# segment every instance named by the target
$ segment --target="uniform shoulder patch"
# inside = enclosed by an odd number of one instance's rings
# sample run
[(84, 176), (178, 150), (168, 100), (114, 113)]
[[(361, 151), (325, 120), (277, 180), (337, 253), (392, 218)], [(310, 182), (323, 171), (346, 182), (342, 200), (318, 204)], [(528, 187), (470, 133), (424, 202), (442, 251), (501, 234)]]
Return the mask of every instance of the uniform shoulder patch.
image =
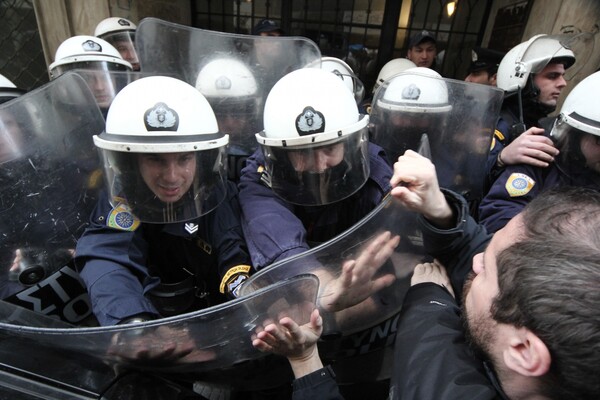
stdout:
[(523, 196), (530, 192), (534, 186), (536, 182), (532, 178), (525, 174), (521, 173), (512, 173), (509, 177), (505, 185), (505, 187), (510, 197), (516, 197)]
[(140, 220), (132, 213), (128, 205), (122, 203), (118, 203), (111, 211), (108, 217), (107, 222), (107, 226), (116, 229), (126, 231), (134, 231), (138, 228), (140, 224)]
[(499, 141), (505, 140), (505, 136), (504, 135), (500, 130), (496, 129), (495, 128), (494, 135)]

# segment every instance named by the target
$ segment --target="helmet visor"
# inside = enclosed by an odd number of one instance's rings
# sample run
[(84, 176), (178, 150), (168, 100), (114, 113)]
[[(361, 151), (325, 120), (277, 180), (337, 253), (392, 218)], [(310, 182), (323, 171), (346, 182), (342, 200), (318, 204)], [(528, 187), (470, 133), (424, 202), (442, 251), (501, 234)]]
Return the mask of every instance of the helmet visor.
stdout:
[(60, 65), (55, 68), (53, 72), (61, 75), (68, 71), (78, 69), (77, 73), (83, 77), (87, 85), (94, 96), (96, 102), (100, 108), (107, 109), (110, 105), (115, 96), (118, 91), (117, 84), (113, 75), (111, 72), (116, 71), (127, 71), (128, 69), (123, 65), (105, 61), (85, 61), (81, 62)]
[(111, 203), (115, 208), (120, 204), (127, 204), (131, 210), (142, 222), (153, 223), (168, 223), (184, 221), (197, 218), (215, 209), (225, 197), (226, 163), (224, 162), (226, 154), (226, 145), (216, 148), (194, 152), (164, 153), (127, 153), (104, 149), (100, 149), (100, 154), (103, 160), (107, 187)]
[(120, 54), (122, 58), (132, 64), (133, 70), (136, 71), (140, 70), (140, 65), (136, 50), (134, 45), (135, 41), (135, 33), (132, 31), (122, 31), (108, 34), (102, 38), (115, 47)]
[(368, 128), (366, 127), (337, 140), (321, 143), (317, 146), (295, 147), (276, 147), (260, 144), (265, 156), (265, 167), (270, 176), (272, 189), (278, 196), (290, 203), (309, 206), (330, 204), (344, 199), (352, 195), (363, 186), (369, 175), (368, 142), (367, 138)]

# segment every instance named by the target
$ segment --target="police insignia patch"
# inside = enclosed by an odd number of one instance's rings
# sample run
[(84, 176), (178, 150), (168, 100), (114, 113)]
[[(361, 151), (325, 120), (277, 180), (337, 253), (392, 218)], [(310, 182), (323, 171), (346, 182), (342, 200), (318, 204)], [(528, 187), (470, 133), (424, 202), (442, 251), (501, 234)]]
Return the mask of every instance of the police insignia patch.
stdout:
[(107, 226), (113, 228), (120, 230), (127, 231), (134, 231), (138, 228), (140, 224), (140, 220), (136, 216), (132, 214), (130, 209), (127, 205), (123, 204), (118, 204), (111, 212), (107, 220)]
[(316, 110), (312, 107), (308, 106), (303, 109), (302, 113), (297, 116), (295, 125), (297, 131), (300, 136), (308, 135), (316, 133), (321, 133), (325, 131), (325, 118), (323, 114), (319, 111)]
[(510, 197), (517, 197), (526, 195), (532, 189), (535, 184), (535, 182), (532, 178), (525, 174), (519, 173), (512, 173), (509, 177), (505, 185), (505, 187)]

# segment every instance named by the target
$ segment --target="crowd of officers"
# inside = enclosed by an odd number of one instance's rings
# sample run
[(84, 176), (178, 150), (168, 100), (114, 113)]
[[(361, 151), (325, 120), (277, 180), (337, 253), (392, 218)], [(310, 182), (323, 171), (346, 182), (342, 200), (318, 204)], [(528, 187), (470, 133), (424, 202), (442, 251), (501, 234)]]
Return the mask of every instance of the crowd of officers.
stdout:
[[(139, 323), (200, 309), (236, 298), (251, 274), (329, 241), (355, 225), (379, 205), (388, 192), (417, 215), (431, 261), (417, 264), (398, 322), (393, 371), (389, 385), (389, 398), (434, 399), (469, 398), (599, 398), (600, 387), (595, 375), (600, 362), (600, 316), (598, 312), (600, 196), (600, 109), (595, 94), (600, 91), (600, 72), (579, 82), (557, 111), (566, 72), (577, 60), (564, 38), (538, 34), (505, 53), (477, 47), (465, 85), (490, 85), (503, 91), (503, 99), (493, 132), (486, 132), (485, 153), (474, 166), (469, 154), (436, 163), (435, 133), (442, 135), (453, 104), (451, 82), (436, 72), (437, 44), (434, 34), (423, 30), (410, 39), (407, 58), (393, 59), (381, 69), (370, 99), (364, 99), (364, 88), (345, 61), (323, 56), (319, 68), (302, 68), (286, 74), (273, 85), (263, 103), (256, 103), (257, 85), (245, 67), (231, 60), (213, 69), (222, 73), (207, 87), (198, 76), (196, 86), (168, 76), (141, 77), (119, 90), (90, 72), (88, 84), (105, 119), (105, 130), (93, 137), (104, 171), (105, 187), (71, 255), (88, 292), (99, 325)], [(293, 398), (342, 398), (331, 367), (322, 365), (316, 345), (323, 328), (322, 313), (351, 309), (394, 281), (394, 276), (378, 271), (403, 239), (390, 233), (378, 237), (366, 253), (344, 264), (338, 276), (322, 278), (321, 287), (332, 295), (321, 296), (309, 322), (303, 325), (287, 317), (266, 326), (252, 341), (257, 349), (288, 357), (294, 374)], [(100, 21), (93, 35), (68, 38), (58, 49), (49, 71), (52, 80), (72, 69), (94, 71), (140, 71), (140, 63), (134, 47), (135, 24), (121, 17)], [(240, 89), (235, 94), (238, 107), (262, 107), (263, 128), (244, 133), (252, 125), (227, 120), (219, 107), (231, 88)], [(271, 20), (262, 20), (252, 31), (257, 36), (280, 36), (284, 32)], [(228, 152), (239, 151), (246, 161), (233, 176), (227, 169)], [(479, 194), (466, 198), (457, 188), (465, 181), (482, 185)], [(8, 81), (2, 94), (9, 100), (23, 94)], [(254, 136), (251, 147), (238, 146), (235, 137), (245, 133)], [(451, 163), (461, 162), (480, 175), (470, 175)], [(11, 271), (18, 271), (21, 252), (17, 249)], [(542, 291), (552, 280), (563, 285)], [(481, 113), (491, 112), (479, 103)]]

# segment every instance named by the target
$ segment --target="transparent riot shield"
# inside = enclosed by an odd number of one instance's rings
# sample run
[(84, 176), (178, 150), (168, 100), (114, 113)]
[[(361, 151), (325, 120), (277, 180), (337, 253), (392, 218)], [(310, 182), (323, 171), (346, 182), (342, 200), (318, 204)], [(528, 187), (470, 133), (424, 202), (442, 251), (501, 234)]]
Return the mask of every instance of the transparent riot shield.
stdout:
[[(80, 328), (0, 301), (0, 336), (3, 341), (0, 362), (55, 385), (77, 387), (89, 392), (102, 393), (109, 385), (110, 381), (137, 371), (146, 376), (156, 376), (161, 380), (185, 381), (191, 383), (196, 381), (246, 390), (275, 387), (294, 379), (285, 358), (265, 355), (252, 346), (252, 336), (260, 326), (287, 316), (302, 324), (307, 323), (314, 308), (318, 289), (318, 279), (313, 275), (304, 274), (269, 286), (232, 301), (192, 313), (136, 324), (105, 327)], [(144, 387), (135, 387), (135, 398), (144, 398), (137, 394), (143, 392)], [(16, 358), (13, 354), (17, 348), (20, 352)], [(162, 398), (156, 394), (151, 399)]]
[[(106, 118), (108, 110), (115, 96), (127, 85), (132, 82), (141, 78), (156, 75), (152, 73), (145, 73), (137, 71), (116, 71), (88, 69), (72, 69), (65, 74), (75, 74), (81, 76), (87, 85), (93, 95), (95, 100), (103, 115)], [(166, 74), (165, 72), (164, 76), (169, 76), (173, 77), (173, 74)]]
[(411, 69), (394, 76), (382, 84), (374, 96), (371, 115), (371, 140), (385, 149), (391, 165), (407, 150), (414, 150), (430, 158), (436, 168), (440, 186), (453, 190), (461, 194), (470, 202), (476, 202), (481, 199), (485, 174), (485, 167), (494, 129), (503, 97), (503, 92), (498, 88), (427, 75), (416, 69)]
[[(391, 357), (398, 316), (404, 296), (410, 285), (410, 277), (415, 266), (425, 258), (421, 235), (416, 223), (416, 215), (405, 210), (391, 195), (387, 195), (380, 205), (353, 227), (335, 238), (311, 250), (270, 266), (253, 275), (242, 287), (242, 293), (248, 293), (292, 276), (305, 273), (315, 274), (320, 280), (318, 304), (325, 321), (322, 340), (319, 344), (320, 355), (327, 361), (336, 361), (333, 365), (339, 382), (343, 384), (385, 380), (391, 372)], [(339, 282), (343, 269), (351, 263), (358, 269), (358, 263), (365, 263), (371, 267), (378, 268), (375, 278), (391, 277), (393, 283), (369, 295), (356, 291), (351, 294), (352, 300), (345, 307), (332, 310), (329, 305), (340, 292)], [(371, 255), (378, 251), (380, 245), (399, 236), (399, 242), (393, 251), (382, 258)]]
[(81, 77), (71, 74), (65, 75), (0, 107), (0, 294), (3, 298), (39, 281), (62, 267), (70, 261), (77, 239), (85, 227), (92, 209), (96, 203), (97, 193), (102, 184), (100, 165), (91, 137), (104, 129), (104, 121), (92, 94)]
[(257, 146), (254, 134), (263, 129), (263, 109), (266, 98), (273, 85), (286, 74), (311, 64), (316, 67), (320, 66), (320, 51), (315, 43), (304, 37), (265, 37), (226, 33), (193, 28), (153, 18), (145, 18), (139, 23), (136, 34), (136, 46), (143, 72), (156, 74), (170, 73), (194, 86), (205, 95), (215, 112), (221, 131), (230, 135), (229, 161), (230, 178), (236, 180), (247, 156), (253, 153)]

